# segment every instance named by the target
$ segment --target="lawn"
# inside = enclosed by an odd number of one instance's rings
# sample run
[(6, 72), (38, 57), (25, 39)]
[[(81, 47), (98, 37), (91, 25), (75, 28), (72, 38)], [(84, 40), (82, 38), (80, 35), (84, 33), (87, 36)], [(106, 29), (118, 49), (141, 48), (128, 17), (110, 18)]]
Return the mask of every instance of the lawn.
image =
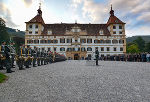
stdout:
[(7, 79), (7, 76), (1, 73), (0, 74), (0, 83), (1, 83)]

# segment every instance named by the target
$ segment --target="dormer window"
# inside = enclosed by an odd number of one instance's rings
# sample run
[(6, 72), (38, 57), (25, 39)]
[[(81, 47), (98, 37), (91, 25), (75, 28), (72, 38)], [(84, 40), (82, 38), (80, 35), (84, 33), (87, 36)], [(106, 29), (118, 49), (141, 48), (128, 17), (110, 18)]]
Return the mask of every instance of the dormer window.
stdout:
[(32, 25), (29, 25), (29, 28), (32, 29)]
[(82, 31), (78, 28), (74, 28), (73, 30), (72, 28), (72, 32), (76, 33)]
[(48, 30), (48, 35), (51, 35), (52, 33), (52, 31), (50, 30)]
[(100, 35), (103, 35), (103, 33), (104, 35), (103, 30), (101, 30), (99, 31)]

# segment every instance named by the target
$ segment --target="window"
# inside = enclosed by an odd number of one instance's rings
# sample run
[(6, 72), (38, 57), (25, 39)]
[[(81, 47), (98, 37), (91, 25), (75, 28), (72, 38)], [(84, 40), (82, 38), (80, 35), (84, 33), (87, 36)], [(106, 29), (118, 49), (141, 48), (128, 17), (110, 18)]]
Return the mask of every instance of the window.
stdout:
[(58, 48), (54, 47), (54, 51), (58, 50), (56, 49)]
[(81, 51), (86, 51), (84, 47), (83, 48), (82, 46)]
[(116, 31), (114, 31), (113, 34), (116, 34)]
[(60, 41), (60, 43), (65, 43), (65, 39), (63, 38), (61, 38)]
[(78, 42), (78, 40), (75, 40), (75, 42)]
[(80, 48), (78, 48), (78, 51), (80, 51)]
[(61, 47), (63, 48), (60, 48), (60, 51), (65, 51), (65, 48)]
[(39, 42), (39, 40), (34, 40), (34, 44), (38, 44)]
[(92, 39), (87, 39), (87, 43), (92, 43)]
[(86, 39), (81, 39), (80, 42), (82, 43), (86, 43)]
[(112, 49), (115, 51), (117, 51), (117, 48), (115, 47)]
[(36, 28), (37, 30), (38, 26), (37, 24), (35, 28)]
[(103, 30), (101, 30), (99, 31), (100, 35), (103, 35)]
[(43, 42), (48, 43), (48, 40), (46, 40)]
[(48, 35), (51, 35), (52, 33), (52, 31), (50, 30), (48, 30)]
[(110, 51), (110, 49), (111, 48), (107, 47), (107, 51)]
[(101, 51), (104, 51), (104, 47), (101, 47)]
[(35, 34), (38, 34), (38, 31), (36, 31)]
[(116, 29), (116, 26), (113, 26), (113, 29)]
[(104, 40), (100, 40), (100, 43), (104, 43)]
[(29, 25), (29, 28), (32, 29), (32, 25)]
[(47, 40), (47, 43), (53, 43), (53, 40)]
[(29, 34), (32, 34), (32, 31), (29, 31)]
[(46, 43), (45, 40), (40, 40), (40, 43)]
[(53, 43), (58, 43), (58, 40), (53, 40)]
[(122, 31), (119, 31), (119, 34), (122, 34)]
[(81, 29), (77, 28), (73, 29), (72, 28), (72, 32), (76, 33), (81, 31)]
[(88, 46), (87, 51), (92, 51), (92, 49), (93, 48), (89, 47)]
[(67, 39), (67, 43), (72, 43), (72, 39)]
[(123, 47), (120, 47), (120, 51), (123, 51)]
[(72, 48), (67, 48), (67, 51), (72, 51)]
[(118, 42), (118, 40), (112, 40), (113, 45), (114, 44), (117, 44)]
[(124, 43), (124, 40), (119, 40), (119, 43), (122, 44)]
[(48, 43), (51, 43), (51, 40), (48, 40)]
[(120, 24), (119, 29), (122, 29), (122, 26)]
[(97, 40), (94, 40), (94, 43), (99, 43), (101, 41)]
[(106, 40), (107, 45), (109, 43), (111, 43), (111, 40)]

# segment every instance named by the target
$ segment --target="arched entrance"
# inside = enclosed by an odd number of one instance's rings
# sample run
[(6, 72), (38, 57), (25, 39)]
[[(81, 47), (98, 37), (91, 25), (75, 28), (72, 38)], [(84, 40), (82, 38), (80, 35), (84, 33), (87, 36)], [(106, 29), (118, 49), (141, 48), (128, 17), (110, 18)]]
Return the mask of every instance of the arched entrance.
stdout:
[(74, 54), (74, 60), (79, 60), (79, 55), (78, 54)]

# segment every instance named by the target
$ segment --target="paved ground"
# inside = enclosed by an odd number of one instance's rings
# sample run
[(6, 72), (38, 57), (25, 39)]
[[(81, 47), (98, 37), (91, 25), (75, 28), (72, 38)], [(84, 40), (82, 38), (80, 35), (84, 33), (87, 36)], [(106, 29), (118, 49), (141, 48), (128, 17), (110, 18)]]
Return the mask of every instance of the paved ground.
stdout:
[(100, 66), (90, 66), (84, 61), (68, 61), (64, 62), (60, 62), (40, 67), (33, 68), (21, 71), (17, 69), (15, 73), (7, 74), (9, 76), (9, 80), (2, 84), (0, 84), (0, 102), (150, 102), (150, 63), (146, 63), (118, 62), (108, 62), (110, 61), (103, 62), (99, 62)]

